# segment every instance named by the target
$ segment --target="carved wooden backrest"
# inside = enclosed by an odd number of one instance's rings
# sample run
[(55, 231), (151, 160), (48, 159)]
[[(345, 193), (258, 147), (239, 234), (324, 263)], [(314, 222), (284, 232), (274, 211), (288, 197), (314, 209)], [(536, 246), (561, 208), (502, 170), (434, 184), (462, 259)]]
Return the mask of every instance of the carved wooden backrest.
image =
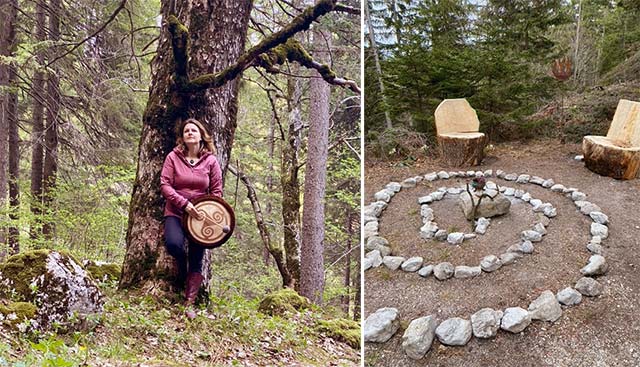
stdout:
[(640, 147), (640, 102), (621, 99), (618, 104), (614, 116), (607, 134), (607, 138), (613, 141), (620, 146), (629, 147)]
[(467, 101), (466, 99), (462, 98), (458, 99), (445, 99), (439, 104), (435, 111), (435, 119), (437, 134), (457, 133), (466, 132), (478, 132), (479, 128), (479, 121), (476, 112)]

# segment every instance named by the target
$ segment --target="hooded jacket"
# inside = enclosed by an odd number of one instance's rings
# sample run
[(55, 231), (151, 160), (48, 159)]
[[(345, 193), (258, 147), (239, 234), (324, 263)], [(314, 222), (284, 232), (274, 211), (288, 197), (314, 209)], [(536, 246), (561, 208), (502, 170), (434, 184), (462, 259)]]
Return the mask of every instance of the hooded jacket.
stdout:
[(216, 196), (222, 197), (222, 176), (219, 164), (215, 156), (209, 152), (204, 152), (200, 157), (195, 165), (189, 164), (181, 148), (176, 147), (167, 156), (164, 162), (160, 179), (160, 184), (161, 192), (166, 201), (164, 212), (164, 216), (173, 216), (181, 218), (185, 208), (189, 201), (207, 193)]

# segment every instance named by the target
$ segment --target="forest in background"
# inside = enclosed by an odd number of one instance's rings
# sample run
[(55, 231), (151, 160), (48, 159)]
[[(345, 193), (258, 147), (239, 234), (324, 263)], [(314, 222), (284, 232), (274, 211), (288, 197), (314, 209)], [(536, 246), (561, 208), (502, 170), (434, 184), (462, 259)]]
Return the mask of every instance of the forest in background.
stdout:
[[(7, 0), (0, 3), (2, 26), (0, 70), (1, 105), (0, 198), (0, 259), (35, 249), (68, 250), (76, 259), (122, 264), (125, 256), (131, 197), (138, 161), (138, 146), (152, 78), (151, 62), (156, 53), (161, 28), (160, 1), (118, 1), (84, 2)], [(267, 248), (268, 241), (284, 246), (286, 228), (300, 251), (303, 199), (308, 148), (316, 142), (309, 139), (310, 117), (312, 71), (292, 63), (270, 70), (258, 67), (247, 70), (240, 81), (236, 132), (225, 178), (225, 198), (236, 211), (237, 227), (231, 240), (213, 254), (210, 297), (215, 310), (229, 313), (228, 331), (235, 342), (257, 343), (263, 331), (252, 315), (261, 297), (282, 287), (283, 280)], [(360, 98), (345, 88), (332, 87), (330, 92), (323, 256), (325, 285), (321, 313), (359, 321), (360, 257)], [(324, 30), (322, 43), (331, 49), (326, 62), (337, 76), (360, 83), (360, 34), (359, 1), (343, 1), (343, 10), (332, 13), (316, 23)], [(245, 50), (285, 25), (313, 2), (260, 0), (253, 3)], [(98, 336), (75, 337), (62, 343), (53, 335), (22, 335), (38, 342), (42, 349), (19, 348), (16, 357), (38, 363), (69, 354), (68, 361), (76, 361), (91, 343), (104, 355), (125, 352), (99, 349), (112, 341), (99, 340)], [(133, 326), (133, 339), (147, 336), (140, 325), (162, 328), (167, 316), (145, 301), (121, 300), (113, 280), (103, 284), (106, 293), (115, 300), (104, 324), (126, 329), (117, 322), (132, 306), (143, 324)], [(269, 355), (307, 345), (284, 320), (269, 326), (285, 333), (285, 342)], [(323, 52), (310, 31), (294, 36), (312, 56)], [(298, 196), (293, 217), (284, 217), (283, 210), (290, 189)], [(287, 180), (287, 164), (294, 163), (296, 178)], [(158, 353), (180, 352), (181, 347), (163, 347)], [(4, 352), (17, 346), (5, 340), (0, 347)], [(118, 330), (110, 338), (124, 338), (125, 330)], [(135, 358), (129, 350), (121, 357)], [(184, 333), (197, 330), (196, 324)], [(293, 153), (296, 161), (287, 161)]]
[[(431, 154), (435, 142), (435, 127), (433, 113), (440, 102), (447, 98), (466, 98), (479, 115), (480, 131), (487, 133), (491, 142), (550, 137), (577, 142), (586, 134), (605, 135), (619, 98), (638, 100), (640, 96), (640, 4), (636, 1), (562, 0), (528, 1), (491, 1), (446, 0), (442, 1), (368, 0), (365, 9), (365, 138), (369, 157), (410, 156), (423, 153)], [(551, 70), (554, 60), (568, 59), (573, 64), (569, 79), (562, 81), (555, 78)]]

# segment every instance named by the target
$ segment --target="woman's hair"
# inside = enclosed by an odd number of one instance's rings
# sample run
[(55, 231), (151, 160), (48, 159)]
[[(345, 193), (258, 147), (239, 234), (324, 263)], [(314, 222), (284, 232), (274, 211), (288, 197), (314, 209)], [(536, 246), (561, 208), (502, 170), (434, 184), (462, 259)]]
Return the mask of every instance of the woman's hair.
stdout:
[(180, 147), (185, 151), (187, 150), (186, 146), (183, 140), (184, 129), (187, 124), (193, 124), (197, 126), (200, 132), (202, 141), (201, 139), (200, 145), (199, 154), (206, 150), (213, 154), (217, 154), (213, 143), (212, 137), (208, 133), (202, 124), (197, 120), (193, 118), (188, 118), (190, 119), (185, 120), (179, 125), (179, 129), (177, 133), (178, 138), (176, 143), (178, 147)]

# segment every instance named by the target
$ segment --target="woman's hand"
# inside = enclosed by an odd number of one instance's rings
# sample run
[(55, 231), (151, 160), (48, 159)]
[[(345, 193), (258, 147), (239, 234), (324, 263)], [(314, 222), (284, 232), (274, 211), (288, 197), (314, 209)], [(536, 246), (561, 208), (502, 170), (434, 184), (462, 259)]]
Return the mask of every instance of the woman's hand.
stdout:
[(201, 212), (199, 212), (191, 202), (189, 202), (186, 207), (185, 209), (189, 215), (197, 219), (198, 220), (202, 220), (205, 218), (204, 217)]

